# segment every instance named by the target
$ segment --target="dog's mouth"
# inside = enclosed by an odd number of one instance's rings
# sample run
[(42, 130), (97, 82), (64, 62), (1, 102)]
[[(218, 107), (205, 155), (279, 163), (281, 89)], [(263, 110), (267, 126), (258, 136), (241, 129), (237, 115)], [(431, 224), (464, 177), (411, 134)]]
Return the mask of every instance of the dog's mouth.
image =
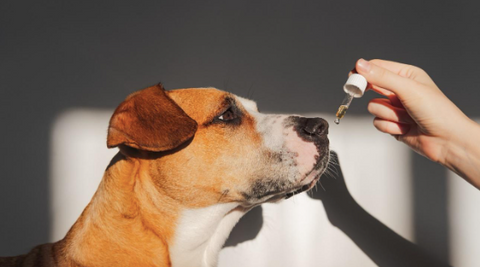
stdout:
[(251, 191), (248, 193), (243, 193), (243, 195), (247, 201), (248, 205), (256, 205), (267, 202), (275, 202), (283, 199), (287, 199), (298, 194), (309, 190), (313, 188), (319, 180), (321, 176), (326, 169), (329, 163), (330, 157), (328, 148), (323, 157), (319, 158), (317, 162), (309, 172), (296, 182), (288, 182), (288, 179), (276, 179), (260, 180), (253, 185)]
[(317, 183), (321, 176), (321, 174), (314, 178), (310, 184), (304, 185), (300, 188), (291, 192), (289, 192), (285, 194), (284, 198), (287, 199), (293, 196), (298, 194), (309, 190), (314, 187), (316, 183)]
[[(321, 160), (318, 160), (314, 167), (312, 169), (300, 182), (301, 186), (299, 186), (295, 189), (291, 190), (285, 194), (284, 198), (287, 199), (295, 195), (309, 190), (313, 188), (319, 180), (322, 174), (323, 174), (327, 167), (329, 163), (330, 158), (330, 154), (331, 153), (327, 152), (325, 157)], [(305, 181), (307, 182), (305, 185)]]

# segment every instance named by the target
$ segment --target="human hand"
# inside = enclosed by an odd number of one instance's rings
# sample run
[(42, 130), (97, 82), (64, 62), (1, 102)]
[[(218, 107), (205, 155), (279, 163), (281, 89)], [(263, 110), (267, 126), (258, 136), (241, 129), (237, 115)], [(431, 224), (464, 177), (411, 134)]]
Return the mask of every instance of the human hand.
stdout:
[[(457, 166), (461, 163), (455, 158), (462, 150), (466, 150), (470, 145), (467, 141), (472, 140), (472, 131), (479, 132), (479, 126), (471, 120), (452, 102), (443, 94), (426, 72), (415, 66), (382, 60), (376, 60), (366, 61), (361, 59), (356, 62), (356, 70), (367, 79), (370, 88), (388, 98), (378, 98), (371, 100), (368, 106), (369, 112), (375, 116), (374, 125), (379, 131), (393, 135), (396, 139), (405, 143), (417, 152), (433, 161), (441, 163), (456, 172), (471, 182), (473, 177), (480, 179), (478, 171), (478, 157), (472, 160), (473, 171), (478, 173), (472, 173), (471, 170), (465, 170), (465, 166)], [(478, 148), (474, 153), (477, 157), (480, 153)], [(477, 188), (480, 183), (478, 180)]]

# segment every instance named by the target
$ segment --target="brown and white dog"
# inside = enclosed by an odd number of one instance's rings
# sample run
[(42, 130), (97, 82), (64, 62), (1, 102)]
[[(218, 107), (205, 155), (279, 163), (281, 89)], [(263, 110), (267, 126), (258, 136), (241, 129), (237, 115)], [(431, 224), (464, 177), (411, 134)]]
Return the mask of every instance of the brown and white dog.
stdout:
[(94, 197), (62, 241), (38, 246), (29, 253), (18, 257), (0, 258), (0, 266), (67, 266), (71, 267), (122, 266), (215, 266), (219, 252), (230, 232), (240, 217), (253, 207), (262, 203), (284, 199), (313, 187), (327, 166), (329, 159), (328, 123), (323, 119), (280, 115), (267, 115), (259, 113), (254, 102), (214, 88), (200, 88), (165, 91), (160, 84), (131, 94), (115, 111), (110, 121), (107, 142), (108, 147), (118, 147), (120, 151), (114, 158), (106, 170), (102, 181)]

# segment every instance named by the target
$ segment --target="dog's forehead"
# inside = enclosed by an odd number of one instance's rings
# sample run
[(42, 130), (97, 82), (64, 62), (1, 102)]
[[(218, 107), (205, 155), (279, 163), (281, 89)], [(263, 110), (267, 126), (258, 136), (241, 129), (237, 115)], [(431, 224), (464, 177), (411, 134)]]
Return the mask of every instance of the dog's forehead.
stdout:
[(217, 113), (221, 112), (228, 100), (234, 100), (238, 102), (243, 106), (246, 103), (251, 106), (254, 102), (249, 100), (238, 97), (233, 94), (214, 88), (189, 88), (185, 89), (177, 89), (166, 92), (190, 117), (198, 122), (204, 121)]
[(235, 96), (241, 103), (243, 106), (247, 111), (251, 111), (258, 112), (258, 110), (257, 103), (255, 101), (241, 97), (237, 96)]

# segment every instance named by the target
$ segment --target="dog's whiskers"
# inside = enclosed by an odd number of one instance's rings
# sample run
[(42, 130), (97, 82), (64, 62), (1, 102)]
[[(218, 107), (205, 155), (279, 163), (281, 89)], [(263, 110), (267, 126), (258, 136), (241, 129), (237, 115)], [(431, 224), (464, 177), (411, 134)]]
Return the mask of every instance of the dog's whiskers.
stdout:
[(322, 183), (321, 182), (321, 178), (318, 182), (324, 191), (325, 193), (326, 191), (326, 190)]

